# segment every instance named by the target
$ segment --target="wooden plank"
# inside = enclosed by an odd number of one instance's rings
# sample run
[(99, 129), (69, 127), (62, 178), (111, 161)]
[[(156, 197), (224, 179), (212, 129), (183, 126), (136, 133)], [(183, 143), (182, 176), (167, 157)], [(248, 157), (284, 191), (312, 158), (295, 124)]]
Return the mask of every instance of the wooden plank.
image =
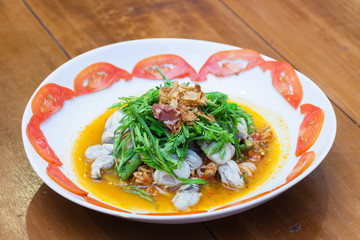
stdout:
[[(58, 3), (54, 6), (45, 2), (29, 1), (30, 6), (32, 6), (66, 50), (73, 56), (98, 46), (124, 40), (149, 37), (183, 37), (203, 39), (228, 43), (258, 50), (268, 55), (278, 58), (275, 53), (265, 46), (263, 42), (243, 24), (235, 19), (231, 11), (223, 7), (216, 2), (174, 1), (162, 3), (153, 1), (135, 3), (128, 1), (123, 1), (119, 4), (106, 1), (99, 4), (92, 1), (77, 3), (67, 1)], [(251, 211), (232, 217), (210, 222), (209, 225), (219, 239), (232, 239), (236, 236), (243, 236), (263, 238), (281, 238), (297, 236), (302, 237), (331, 236), (330, 233), (346, 236), (354, 236), (344, 219), (339, 221), (337, 217), (357, 221), (357, 217), (344, 206), (339, 214), (336, 209), (337, 205), (342, 205), (342, 198), (351, 203), (352, 198), (345, 181), (349, 176), (354, 177), (354, 172), (346, 176), (347, 168), (358, 169), (351, 160), (354, 156), (350, 151), (349, 147), (345, 148), (350, 143), (345, 139), (359, 140), (352, 137), (358, 130), (341, 112), (337, 111), (338, 119), (343, 120), (341, 140), (335, 143), (336, 149), (331, 152), (329, 156), (317, 171), (297, 186), (273, 201)], [(290, 233), (289, 229), (299, 222), (300, 230)], [(337, 157), (345, 155), (344, 164), (339, 167)], [(338, 224), (336, 228), (339, 232), (331, 231), (331, 224)], [(308, 63), (307, 58), (298, 57), (304, 61), (304, 65)], [(328, 208), (329, 204), (333, 210), (328, 214)], [(197, 22), (198, 26), (193, 28), (193, 24)], [(291, 55), (286, 51), (286, 58)], [(356, 180), (351, 187), (356, 187)], [(323, 228), (324, 221), (328, 224)], [(358, 209), (357, 202), (354, 207)], [(58, 11), (52, 11), (54, 7)]]
[(43, 184), (33, 198), (28, 208), (26, 219), (28, 235), (32, 239), (75, 239), (79, 240), (98, 239), (170, 239), (214, 239), (203, 223), (167, 225), (143, 223), (131, 221), (96, 212), (77, 205), (62, 197)]
[(336, 108), (336, 114), (338, 122), (338, 128), (336, 140), (329, 154), (318, 168), (306, 178), (288, 191), (267, 203), (249, 211), (226, 218), (213, 221), (207, 223), (218, 239), (234, 239), (234, 236), (240, 236), (244, 239), (358, 239), (360, 226), (360, 202), (359, 198), (360, 166), (358, 159), (360, 152), (360, 129), (355, 125), (340, 111)]
[[(120, 41), (148, 37), (182, 37), (203, 39), (231, 44), (254, 49), (273, 57), (281, 58), (227, 8), (215, 1), (208, 2), (204, 1), (142, 1), (134, 2), (129, 0), (119, 2), (103, 1), (84, 1), (43, 2), (29, 1), (31, 7), (72, 57), (98, 46)], [(359, 210), (359, 195), (351, 189), (358, 189), (359, 178), (357, 174), (359, 167), (354, 160), (359, 154), (359, 146), (354, 144), (358, 142), (359, 130), (344, 114), (337, 110), (339, 125), (339, 133), (332, 151), (320, 168), (295, 187), (274, 200), (253, 210), (232, 217), (210, 222), (209, 226), (219, 239), (250, 238), (280, 238), (290, 237), (306, 239), (310, 238), (332, 238), (339, 236), (348, 239), (354, 237), (359, 224), (359, 218), (356, 214)], [(5, 195), (6, 202), (1, 199), (1, 213), (0, 228), (2, 237), (20, 239), (25, 236), (24, 221), (30, 237), (34, 239), (49, 238), (74, 238), (82, 236), (93, 238), (101, 236), (106, 239), (118, 237), (131, 238), (149, 237), (144, 233), (155, 232), (154, 237), (174, 236), (179, 238), (196, 237), (210, 238), (209, 233), (199, 224), (194, 224), (195, 230), (191, 225), (167, 226), (139, 223), (118, 219), (82, 208), (64, 199), (43, 186), (34, 194), (40, 183), (35, 186), (27, 186), (33, 189), (26, 200), (22, 199), (26, 187), (32, 179), (26, 174), (36, 178), (25, 159), (19, 134), (11, 140), (12, 145), (2, 142), (0, 146), (12, 147), (15, 143), (15, 150), (9, 150), (2, 156), (19, 161), (18, 157), (25, 160), (20, 163), (28, 167), (15, 165), (19, 170), (16, 175), (8, 172), (4, 179), (11, 179), (12, 189), (21, 189), (15, 200), (10, 201), (9, 195)], [(58, 60), (55, 48), (45, 54), (48, 58), (25, 51), (16, 57), (10, 58), (21, 66), (28, 66), (24, 74), (11, 68), (11, 62), (0, 61), (2, 67), (2, 63), (13, 70), (5, 80), (16, 79), (15, 83), (3, 84), (9, 90), (2, 90), (8, 95), (1, 99), (1, 107), (7, 106), (5, 110), (9, 114), (1, 118), (2, 122), (16, 119), (17, 123), (7, 123), (1, 126), (1, 131), (8, 136), (13, 136), (10, 130), (17, 131), (22, 111), (28, 98), (43, 76), (34, 83), (23, 76), (34, 77), (51, 72), (53, 66), (60, 66), (55, 61), (45, 64), (49, 57)], [(20, 38), (28, 28), (34, 32), (33, 26), (22, 25), (28, 20), (22, 18), (24, 14), (18, 12), (19, 6), (15, 9), (1, 7), (0, 17), (8, 23), (10, 16), (17, 17), (21, 23), (13, 26), (16, 38), (8, 40), (13, 46), (7, 55), (18, 53), (17, 41), (25, 41)], [(22, 209), (24, 215), (27, 207), (27, 217), (18, 215), (20, 220), (12, 220), (18, 235), (10, 235), (12, 228), (7, 218), (15, 213), (16, 209)], [(300, 230), (291, 233), (287, 231), (296, 223), (300, 223)], [(10, 96), (18, 101), (9, 106), (4, 100)], [(24, 85), (32, 90), (24, 89), (12, 96), (11, 93)], [(14, 166), (9, 163), (1, 168), (2, 173)], [(125, 229), (130, 232), (120, 235), (116, 228)], [(39, 46), (48, 46), (44, 41), (41, 45), (29, 45), (38, 51)], [(30, 38), (30, 43), (38, 41), (36, 33), (34, 38)], [(38, 60), (26, 65), (30, 59)], [(0, 36), (0, 45), (5, 46), (1, 41), (5, 41)], [(5, 189), (5, 183), (2, 183), (1, 189)], [(13, 210), (7, 206), (15, 206)], [(17, 205), (13, 201), (19, 201)]]
[[(208, 240), (213, 238), (204, 224), (197, 224), (185, 226), (181, 225), (164, 228), (160, 225), (149, 225), (127, 221), (101, 214), (79, 206), (63, 198), (51, 190), (40, 180), (32, 169), (25, 154), (21, 137), (21, 120), (24, 109), (32, 93), (45, 77), (68, 59), (39, 22), (21, 1), (16, 2), (2, 1), (0, 5), (0, 21), (4, 24), (0, 31), (0, 71), (1, 75), (0, 102), (1, 109), (0, 120), (0, 150), (1, 154), (0, 163), (0, 174), (2, 178), (0, 182), (0, 239), (26, 239), (27, 235), (31, 239), (113, 239), (114, 236), (134, 239), (140, 233), (144, 238), (149, 239), (159, 238), (164, 235), (177, 239), (197, 239), (204, 235)], [(174, 232), (179, 233), (174, 236)]]
[(249, 0), (251, 1), (224, 0), (225, 4), (236, 12), (239, 17), (247, 23), (299, 70), (316, 82), (333, 101), (360, 125), (360, 84), (358, 80), (360, 61), (360, 6), (358, 1), (354, 0), (346, 1), (315, 1), (311, 0), (301, 1), (294, 0), (286, 1)]
[(0, 1), (0, 20), (1, 24), (0, 33), (0, 106), (1, 110), (0, 117), (0, 151), (1, 155), (0, 160), (0, 239), (25, 239), (27, 235), (26, 226), (26, 218), (27, 208), (33, 196), (42, 183), (31, 167), (25, 154), (21, 137), (21, 121), (24, 109), (32, 93), (45, 77), (52, 71), (67, 60), (67, 58), (50, 37), (21, 1)]
[(192, 0), (188, 1), (176, 0), (159, 0), (139, 1), (127, 0), (117, 1), (105, 0), (101, 2), (94, 0), (73, 1), (69, 0), (61, 1), (42, 1), (26, 0), (60, 43), (64, 47), (71, 57), (100, 46), (116, 42), (144, 38), (164, 37), (187, 38), (206, 40), (225, 43), (245, 48), (253, 49), (273, 57), (279, 58), (278, 54), (274, 51), (233, 14), (230, 10), (218, 1)]

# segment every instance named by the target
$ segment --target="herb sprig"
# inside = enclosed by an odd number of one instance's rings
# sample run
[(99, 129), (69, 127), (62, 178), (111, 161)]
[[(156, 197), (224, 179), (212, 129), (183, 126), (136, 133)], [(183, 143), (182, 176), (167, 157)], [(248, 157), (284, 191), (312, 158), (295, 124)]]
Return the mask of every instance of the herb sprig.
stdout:
[(255, 127), (251, 115), (241, 108), (238, 104), (232, 103), (227, 103), (228, 97), (226, 94), (218, 92), (212, 92), (208, 93), (205, 93), (207, 99), (211, 101), (211, 103), (209, 103), (205, 106), (201, 108), (205, 113), (213, 115), (221, 129), (233, 134), (232, 141), (228, 141), (234, 145), (237, 159), (242, 157), (241, 153), (240, 142), (236, 140), (237, 134), (240, 132), (237, 128), (238, 124), (244, 121), (247, 127), (249, 135), (253, 131), (254, 127)]
[[(230, 143), (234, 145), (237, 157), (241, 159), (241, 152), (240, 143), (236, 135), (240, 132), (237, 128), (238, 123), (245, 121), (250, 134), (254, 125), (250, 115), (236, 104), (227, 102), (228, 98), (227, 95), (219, 92), (205, 93), (209, 102), (200, 109), (206, 114), (214, 115), (215, 121), (213, 122), (206, 118), (201, 116), (192, 125), (182, 124), (181, 130), (172, 135), (164, 124), (160, 121), (154, 118), (152, 111), (152, 106), (158, 103), (159, 90), (162, 86), (160, 86), (150, 90), (139, 97), (132, 96), (119, 98), (119, 102), (110, 107), (121, 109), (125, 115), (121, 120), (122, 125), (114, 132), (114, 156), (120, 161), (116, 163), (115, 169), (122, 180), (126, 180), (137, 168), (142, 162), (160, 171), (164, 171), (187, 184), (206, 184), (207, 182), (202, 179), (187, 179), (179, 177), (172, 171), (181, 167), (184, 158), (190, 142), (195, 141), (208, 142), (206, 143), (217, 142), (211, 151), (207, 150), (210, 155), (220, 151), (222, 158), (225, 154), (225, 144)], [(173, 86), (173, 82), (170, 81), (157, 69), (164, 79), (164, 84), (167, 88)], [(170, 157), (174, 153), (178, 159)]]
[(157, 207), (155, 203), (155, 202), (150, 194), (141, 189), (135, 185), (129, 185), (131, 186), (122, 187), (122, 189), (123, 191), (137, 195), (143, 198), (148, 201), (149, 201), (153, 204), (156, 211), (157, 211)]

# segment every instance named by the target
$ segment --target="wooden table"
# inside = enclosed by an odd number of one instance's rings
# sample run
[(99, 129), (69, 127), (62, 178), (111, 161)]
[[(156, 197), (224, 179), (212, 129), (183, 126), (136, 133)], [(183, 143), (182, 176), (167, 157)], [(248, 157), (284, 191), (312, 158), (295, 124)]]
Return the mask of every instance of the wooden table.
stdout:
[[(78, 0), (45, 1), (33, 0), (0, 0), (0, 7), (0, 135), (0, 177), (0, 239), (199, 239), (359, 239), (360, 235), (360, 92), (360, 2), (355, 0), (342, 1), (302, 0), (275, 1), (259, 0), (174, 0), (170, 1), (150, 0), (124, 0), (120, 1)], [(161, 225), (133, 222), (98, 213), (70, 202), (48, 188), (38, 177), (29, 164), (22, 145), (20, 125), (24, 108), (32, 93), (45, 77), (66, 61), (84, 52), (103, 45), (128, 40), (155, 37), (169, 37), (199, 39), (219, 42), (256, 50), (273, 58), (286, 60), (320, 86), (332, 102), (338, 121), (337, 137), (331, 151), (320, 166), (304, 180), (272, 201), (246, 212), (222, 219), (202, 223), (179, 225)]]

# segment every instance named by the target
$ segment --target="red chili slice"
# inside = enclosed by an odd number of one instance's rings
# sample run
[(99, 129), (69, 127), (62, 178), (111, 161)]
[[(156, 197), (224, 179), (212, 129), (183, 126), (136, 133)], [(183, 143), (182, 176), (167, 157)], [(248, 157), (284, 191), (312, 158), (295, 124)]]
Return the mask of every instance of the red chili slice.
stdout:
[(286, 182), (290, 182), (291, 181), (297, 177), (302, 173), (311, 165), (314, 160), (316, 155), (315, 152), (311, 151), (309, 152), (303, 153), (295, 166), (291, 172), (286, 179)]
[(67, 190), (77, 195), (82, 196), (89, 194), (85, 191), (84, 191), (75, 185), (70, 179), (66, 177), (62, 171), (55, 165), (51, 163), (50, 162), (46, 170), (46, 171), (49, 177), (53, 180), (58, 184)]
[[(205, 81), (209, 73), (214, 75), (218, 77), (222, 77), (240, 73), (250, 69), (260, 64), (264, 61), (258, 52), (252, 50), (246, 49), (239, 50), (235, 50), (223, 51), (213, 54), (207, 61), (200, 70), (199, 77), (198, 81)], [(242, 60), (247, 61), (246, 65), (243, 63), (236, 62), (235, 60), (240, 60), (238, 59)]]
[(57, 164), (55, 165), (61, 166), (62, 164), (61, 162), (55, 153), (49, 145), (43, 133), (40, 128), (40, 124), (43, 118), (44, 117), (40, 116), (36, 115), (32, 116), (27, 126), (26, 131), (27, 136), (30, 142), (38, 154), (45, 160), (50, 163)]
[(65, 101), (71, 99), (76, 96), (74, 92), (70, 88), (63, 87), (53, 83), (49, 83), (41, 87), (34, 97), (31, 106), (33, 114), (38, 116), (42, 118), (41, 121), (42, 122), (48, 118), (62, 107)]
[(76, 77), (74, 81), (74, 88), (75, 92), (79, 95), (83, 95), (95, 92), (110, 87), (114, 83), (122, 79), (128, 81), (132, 79), (132, 76), (128, 72), (113, 65), (109, 63), (104, 62), (100, 62), (91, 65), (82, 70)]
[(261, 64), (260, 66), (263, 71), (270, 70), (272, 78), (272, 84), (275, 88), (286, 100), (291, 106), (297, 109), (302, 99), (303, 95), (303, 91), (302, 86), (296, 73), (292, 66), (289, 63), (280, 61), (268, 61)]
[(305, 152), (313, 145), (320, 134), (324, 119), (324, 111), (321, 109), (311, 104), (304, 104), (300, 106), (300, 110), (303, 115), (305, 112), (305, 116), (300, 126), (295, 156), (299, 156)]
[(154, 80), (163, 80), (162, 76), (158, 73), (155, 67), (158, 67), (161, 72), (170, 80), (174, 79), (179, 78), (189, 77), (191, 81), (197, 81), (197, 74), (195, 70), (182, 58), (176, 55), (170, 54), (161, 54), (163, 55), (158, 55), (150, 57), (143, 59), (136, 64), (132, 72), (132, 76), (136, 77)]

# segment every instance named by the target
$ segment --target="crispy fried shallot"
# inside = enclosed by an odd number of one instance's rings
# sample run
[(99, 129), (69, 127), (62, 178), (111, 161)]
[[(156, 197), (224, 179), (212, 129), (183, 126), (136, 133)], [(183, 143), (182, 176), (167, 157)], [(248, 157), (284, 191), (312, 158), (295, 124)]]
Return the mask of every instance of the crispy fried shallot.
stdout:
[(154, 169), (146, 165), (143, 165), (139, 167), (137, 171), (133, 173), (134, 177), (134, 181), (136, 185), (143, 186), (149, 186), (151, 185), (153, 181), (153, 177)]
[(201, 178), (206, 180), (210, 180), (214, 179), (215, 175), (217, 171), (217, 167), (215, 163), (214, 162), (210, 162), (210, 163), (202, 165), (200, 168), (196, 169), (196, 172), (197, 176)]
[(260, 129), (261, 130), (256, 130), (254, 134), (253, 133), (253, 138), (256, 144), (260, 146), (262, 145), (263, 146), (267, 144), (273, 140), (274, 136), (270, 126), (266, 126)]
[(195, 86), (187, 86), (183, 83), (179, 84), (175, 80), (173, 87), (166, 87), (160, 88), (159, 93), (159, 104), (155, 104), (153, 107), (153, 113), (154, 117), (163, 122), (171, 131), (173, 133), (180, 130), (182, 123), (193, 124), (197, 120), (200, 115), (206, 118), (211, 121), (214, 121), (214, 117), (211, 115), (206, 115), (201, 111), (200, 106), (205, 105), (208, 101), (205, 95), (201, 90), (201, 86), (199, 84), (195, 84)]

